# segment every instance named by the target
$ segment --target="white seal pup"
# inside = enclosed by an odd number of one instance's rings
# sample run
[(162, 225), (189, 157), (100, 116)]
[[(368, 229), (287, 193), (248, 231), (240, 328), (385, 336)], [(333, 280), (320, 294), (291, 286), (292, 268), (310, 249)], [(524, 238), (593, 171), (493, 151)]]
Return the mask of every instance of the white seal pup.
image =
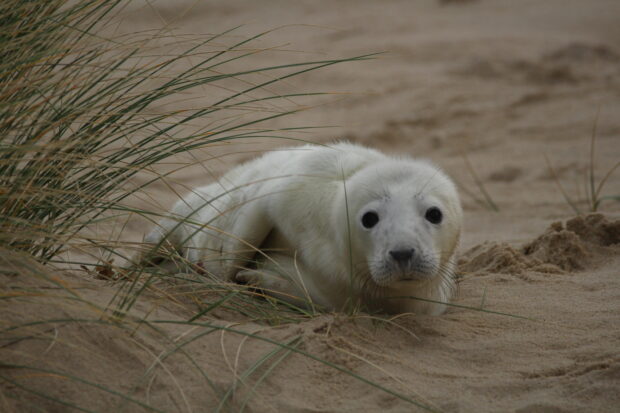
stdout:
[(341, 310), (349, 306), (357, 306), (365, 310), (395, 313), (410, 312), (436, 314), (442, 313), (454, 290), (454, 254), (461, 231), (462, 211), (455, 185), (440, 169), (429, 162), (403, 157), (391, 157), (374, 150), (350, 143), (341, 143), (327, 146), (308, 145), (271, 152), (231, 170), (216, 183), (197, 189), (176, 203), (171, 212), (144, 240), (148, 243), (173, 246), (187, 261), (208, 273), (227, 280), (253, 284), (266, 293), (296, 305), (315, 306), (329, 310)]

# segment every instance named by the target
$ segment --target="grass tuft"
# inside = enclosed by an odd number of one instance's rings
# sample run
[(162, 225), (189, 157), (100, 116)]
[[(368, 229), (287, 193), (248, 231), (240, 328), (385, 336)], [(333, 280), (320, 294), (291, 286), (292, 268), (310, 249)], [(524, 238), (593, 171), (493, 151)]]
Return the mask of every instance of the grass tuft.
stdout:
[[(303, 106), (277, 110), (274, 102), (319, 95), (315, 93), (269, 94), (266, 88), (291, 77), (342, 62), (364, 60), (368, 56), (277, 65), (224, 72), (225, 68), (257, 52), (245, 50), (249, 42), (260, 38), (261, 34), (223, 47), (219, 44), (229, 32), (213, 35), (170, 56), (158, 54), (155, 39), (134, 39), (130, 36), (110, 40), (94, 35), (94, 28), (122, 2), (117, 1), (85, 0), (68, 5), (61, 1), (40, 1), (26, 2), (10, 0), (3, 3), (4, 16), (0, 23), (0, 37), (3, 47), (0, 73), (0, 131), (2, 138), (0, 149), (0, 225), (3, 245), (26, 251), (44, 261), (54, 258), (83, 230), (108, 212), (118, 209), (122, 200), (164, 177), (155, 173), (141, 186), (128, 191), (127, 186), (136, 175), (150, 170), (152, 166), (182, 153), (227, 141), (278, 135), (280, 131), (264, 127), (267, 122), (302, 110)], [(215, 95), (210, 104), (195, 109), (190, 103), (175, 100), (191, 91), (205, 86), (233, 90), (225, 96)], [(179, 72), (172, 72), (173, 67), (190, 59), (198, 62)], [(156, 106), (175, 103), (176, 110), (158, 113)], [(254, 81), (257, 75), (268, 75), (266, 80)]]
[[(602, 195), (602, 191), (609, 179), (620, 166), (620, 161), (616, 162), (605, 174), (601, 180), (597, 183), (595, 174), (596, 168), (596, 157), (595, 152), (597, 131), (600, 113), (600, 108), (596, 114), (590, 138), (590, 148), (588, 169), (585, 175), (586, 185), (586, 199), (589, 212), (597, 212), (602, 202), (607, 201), (620, 201), (620, 195)], [(557, 173), (547, 155), (543, 154), (550, 173), (565, 201), (578, 216), (584, 212), (579, 207), (579, 201), (572, 198), (563, 187), (560, 181)]]

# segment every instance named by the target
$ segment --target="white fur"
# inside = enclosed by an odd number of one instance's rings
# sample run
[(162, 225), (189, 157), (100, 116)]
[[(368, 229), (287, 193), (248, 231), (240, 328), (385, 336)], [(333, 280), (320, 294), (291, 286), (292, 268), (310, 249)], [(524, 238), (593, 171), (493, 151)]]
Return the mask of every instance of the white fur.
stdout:
[[(192, 263), (197, 264), (207, 272), (226, 279), (253, 283), (270, 294), (298, 305), (317, 305), (332, 310), (340, 310), (348, 305), (359, 306), (369, 311), (441, 313), (445, 305), (405, 297), (414, 297), (441, 302), (449, 301), (453, 293), (454, 252), (459, 239), (462, 215), (459, 199), (454, 185), (447, 176), (431, 163), (403, 157), (389, 157), (377, 151), (352, 144), (341, 143), (329, 146), (306, 146), (271, 152), (231, 170), (216, 183), (198, 189), (175, 204), (171, 212), (144, 240), (150, 243), (170, 243)], [(400, 265), (391, 257), (390, 251), (411, 249), (415, 251), (411, 260)], [(377, 213), (380, 221), (370, 229), (364, 228), (360, 219), (368, 210)], [(434, 224), (424, 217), (429, 207), (438, 207), (443, 214), (442, 223)]]

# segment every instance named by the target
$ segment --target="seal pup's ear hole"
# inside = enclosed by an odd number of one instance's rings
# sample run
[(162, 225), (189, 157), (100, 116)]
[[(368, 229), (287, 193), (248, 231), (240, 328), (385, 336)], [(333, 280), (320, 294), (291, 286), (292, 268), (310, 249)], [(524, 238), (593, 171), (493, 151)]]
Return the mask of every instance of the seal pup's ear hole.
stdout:
[(426, 210), (425, 217), (426, 219), (433, 224), (440, 224), (443, 218), (443, 215), (440, 209), (436, 207), (432, 207)]
[(369, 212), (364, 213), (361, 219), (362, 224), (364, 228), (369, 229), (375, 226), (379, 221), (379, 217), (377, 213), (373, 211), (369, 211)]

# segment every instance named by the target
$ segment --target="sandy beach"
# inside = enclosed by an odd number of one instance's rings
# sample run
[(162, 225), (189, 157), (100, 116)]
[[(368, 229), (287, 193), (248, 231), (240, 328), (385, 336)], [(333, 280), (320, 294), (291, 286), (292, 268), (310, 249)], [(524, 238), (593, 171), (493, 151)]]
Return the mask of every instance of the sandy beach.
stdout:
[[(601, 190), (596, 213), (588, 202), (589, 170), (600, 183), (620, 158), (620, 2), (612, 0), (557, 0), (535, 1), (484, 0), (366, 1), (180, 1), (134, 2), (121, 13), (112, 31), (117, 34), (164, 28), (161, 42), (187, 34), (208, 36), (240, 25), (222, 40), (223, 44), (272, 29), (247, 47), (264, 50), (238, 64), (258, 66), (376, 54), (371, 60), (338, 64), (293, 78), (273, 88), (274, 93), (330, 92), (327, 96), (291, 98), (288, 104), (301, 112), (272, 121), (274, 127), (309, 127), (286, 136), (319, 144), (347, 140), (389, 152), (432, 160), (458, 183), (464, 210), (464, 228), (458, 252), (458, 293), (453, 306), (441, 317), (408, 314), (381, 321), (370, 315), (325, 314), (299, 322), (268, 326), (223, 309), (207, 320), (224, 329), (208, 335), (195, 327), (167, 323), (129, 335), (122, 327), (68, 324), (40, 330), (41, 335), (57, 334), (55, 346), (44, 340), (25, 340), (11, 346), (13, 360), (32, 361), (44, 354), (45, 366), (62, 368), (97, 384), (104, 384), (165, 412), (241, 411), (252, 412), (406, 412), (410, 411), (552, 413), (619, 411), (620, 405), (620, 201), (620, 169), (610, 174)], [(201, 164), (170, 175), (170, 185), (155, 184), (128, 202), (133, 206), (164, 211), (178, 199), (176, 192), (207, 184), (227, 170), (265, 150), (299, 144), (294, 140), (269, 138), (202, 149), (191, 154)], [(27, 322), (43, 312), (59, 319), (81, 316), (92, 302), (105, 306), (117, 290), (116, 284), (81, 273), (62, 277), (81, 297), (70, 306), (55, 306), (53, 298), (4, 309), (7, 319)], [(31, 383), (93, 411), (145, 411), (149, 409), (82, 383), (51, 378), (42, 371), (32, 374)], [(316, 356), (416, 401), (417, 406), (313, 359), (291, 352), (263, 376), (265, 365), (244, 381), (238, 377), (274, 347), (269, 342), (226, 332), (232, 326)], [(184, 298), (146, 293), (134, 309), (145, 318), (186, 320)], [(18, 398), (0, 398), (1, 411), (65, 411), (66, 406), (32, 394)], [(148, 229), (144, 220), (132, 219), (121, 229), (102, 228), (124, 241), (140, 241)], [(184, 96), (182, 105), (207, 106), (220, 91), (207, 89)], [(236, 381), (229, 404), (222, 407), (204, 375), (223, 393)], [(170, 346), (182, 344), (183, 350), (164, 357)], [(3, 274), (4, 284), (21, 282)], [(137, 185), (149, 178), (145, 174), (134, 181)], [(170, 110), (174, 100), (158, 109)]]

